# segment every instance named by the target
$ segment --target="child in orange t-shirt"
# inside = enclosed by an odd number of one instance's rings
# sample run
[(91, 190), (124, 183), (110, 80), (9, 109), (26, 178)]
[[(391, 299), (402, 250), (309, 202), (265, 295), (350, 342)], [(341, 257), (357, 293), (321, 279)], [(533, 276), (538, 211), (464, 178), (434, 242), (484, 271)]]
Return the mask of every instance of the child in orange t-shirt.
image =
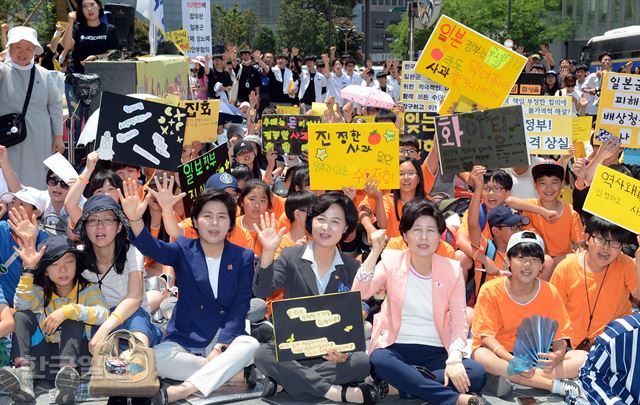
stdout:
[[(475, 315), (472, 329), (473, 335), (472, 358), (482, 364), (488, 373), (499, 377), (485, 387), (495, 395), (502, 397), (507, 396), (510, 390), (500, 391), (501, 381), (505, 378), (514, 383), (546, 390), (564, 396), (570, 393), (579, 394), (579, 386), (574, 382), (565, 379), (576, 378), (580, 368), (586, 359), (587, 353), (579, 350), (567, 351), (567, 340), (572, 337), (570, 318), (555, 287), (538, 277), (544, 263), (544, 241), (532, 231), (522, 231), (512, 235), (507, 246), (507, 258), (511, 271), (510, 276), (489, 281), (481, 289), (475, 308)], [(549, 352), (538, 354), (541, 367), (510, 376), (507, 372), (508, 364), (514, 357), (511, 352), (516, 341), (516, 331), (523, 319), (534, 315), (549, 318), (559, 323)]]
[[(573, 244), (575, 245), (584, 243), (584, 229), (579, 214), (568, 204), (561, 201), (560, 196), (563, 186), (565, 170), (562, 165), (553, 160), (546, 160), (533, 166), (532, 173), (539, 199), (527, 199), (526, 202), (555, 212), (554, 221), (550, 222), (542, 216), (528, 210), (523, 213), (531, 218), (530, 229), (534, 230), (544, 239), (546, 246), (546, 253), (554, 259), (554, 267), (569, 254), (575, 251)], [(545, 271), (542, 276), (544, 280), (550, 280), (552, 270)]]
[(637, 282), (640, 277), (640, 248), (635, 251), (635, 260), (622, 253), (623, 244), (630, 242), (633, 234), (597, 216), (593, 216), (586, 223), (586, 239), (587, 251), (567, 256), (556, 268), (551, 278), (551, 282), (558, 290), (572, 320), (574, 335), (572, 342), (573, 347), (588, 350), (596, 337), (602, 333), (609, 322), (632, 313), (629, 294), (640, 300), (640, 289)]

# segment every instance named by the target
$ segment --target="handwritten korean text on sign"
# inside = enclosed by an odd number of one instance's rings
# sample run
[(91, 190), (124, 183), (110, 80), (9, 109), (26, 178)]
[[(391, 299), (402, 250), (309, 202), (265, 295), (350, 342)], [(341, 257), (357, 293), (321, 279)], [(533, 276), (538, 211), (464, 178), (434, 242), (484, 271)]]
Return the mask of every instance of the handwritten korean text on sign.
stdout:
[(416, 65), (416, 72), (450, 89), (439, 110), (441, 114), (449, 109), (454, 103), (458, 102), (458, 111), (469, 111), (475, 103), (481, 109), (500, 107), (511, 90), (527, 60), (525, 57), (482, 35), (443, 14), (439, 20)]
[(391, 123), (360, 124), (309, 124), (309, 138), (310, 184), (312, 190), (340, 190), (344, 187), (355, 187), (362, 190), (366, 182), (372, 179), (377, 180), (379, 189), (399, 189), (399, 167), (398, 163), (399, 149), (399, 137), (397, 128)]
[(584, 210), (593, 214), (601, 217), (626, 229), (636, 234), (640, 233), (640, 181), (634, 178), (623, 174), (615, 170), (603, 165), (599, 165), (588, 193), (584, 206)]
[(614, 135), (620, 138), (620, 146), (636, 148), (640, 147), (640, 76), (636, 75), (615, 73), (609, 72), (604, 77), (598, 109), (595, 132), (595, 141), (599, 144)]
[(179, 105), (187, 111), (187, 121), (185, 133), (185, 145), (191, 145), (194, 141), (207, 142), (211, 142), (216, 140), (217, 136), (218, 119), (220, 110), (220, 100), (205, 100), (201, 101), (191, 100), (181, 100)]
[(442, 100), (447, 90), (446, 87), (436, 83), (419, 74), (415, 70), (416, 62), (410, 61), (403, 61), (402, 70), (402, 78), (400, 86), (400, 99), (403, 103), (405, 112), (426, 112), (435, 113), (438, 109), (438, 105)]
[(525, 128), (529, 150), (533, 154), (567, 154), (572, 138), (572, 99), (568, 96), (559, 97), (553, 96), (509, 96), (504, 105), (519, 105), (523, 106), (525, 121)]
[(320, 117), (314, 116), (288, 115), (265, 115), (262, 121), (262, 137), (264, 150), (267, 151), (274, 149), (280, 154), (300, 155), (304, 151), (308, 151), (308, 123), (317, 123), (321, 121)]

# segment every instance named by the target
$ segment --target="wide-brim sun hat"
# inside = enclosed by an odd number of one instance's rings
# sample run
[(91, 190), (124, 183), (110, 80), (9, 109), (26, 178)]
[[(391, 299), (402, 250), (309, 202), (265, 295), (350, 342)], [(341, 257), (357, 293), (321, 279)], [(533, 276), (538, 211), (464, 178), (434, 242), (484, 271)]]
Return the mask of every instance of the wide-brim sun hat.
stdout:
[(83, 207), (83, 212), (81, 217), (78, 221), (73, 231), (76, 234), (80, 234), (85, 225), (85, 223), (88, 217), (99, 212), (109, 211), (113, 211), (120, 222), (128, 229), (130, 228), (128, 219), (117, 202), (107, 195), (99, 194), (91, 197), (86, 201)]
[(19, 42), (25, 40), (33, 44), (35, 48), (35, 55), (41, 55), (44, 51), (37, 38), (37, 33), (35, 29), (29, 27), (23, 26), (19, 26), (11, 29), (8, 33), (7, 46), (6, 44), (7, 49), (11, 45)]

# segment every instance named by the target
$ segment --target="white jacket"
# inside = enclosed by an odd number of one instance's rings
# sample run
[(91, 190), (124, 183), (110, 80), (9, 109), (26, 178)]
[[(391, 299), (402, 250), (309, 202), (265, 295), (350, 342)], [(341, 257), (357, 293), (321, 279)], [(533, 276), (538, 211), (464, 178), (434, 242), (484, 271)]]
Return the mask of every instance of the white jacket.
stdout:
[[(323, 95), (322, 90), (323, 86), (326, 89), (327, 83), (324, 75), (316, 71), (314, 78), (315, 102), (324, 102), (326, 95), (326, 90)], [(303, 70), (300, 78), (301, 82), (298, 97), (301, 101), (310, 83), (310, 75), (308, 71)]]

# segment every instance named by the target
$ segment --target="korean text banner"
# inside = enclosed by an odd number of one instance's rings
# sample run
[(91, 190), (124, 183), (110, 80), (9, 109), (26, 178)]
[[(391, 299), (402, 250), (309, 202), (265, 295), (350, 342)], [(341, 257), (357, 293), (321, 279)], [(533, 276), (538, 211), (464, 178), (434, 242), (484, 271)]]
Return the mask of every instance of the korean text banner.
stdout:
[(569, 146), (572, 142), (572, 98), (568, 96), (509, 96), (504, 105), (519, 105), (523, 106), (525, 129), (530, 154), (567, 154)]
[(481, 109), (493, 108), (502, 106), (527, 61), (525, 57), (471, 29), (443, 14), (439, 20), (416, 65), (416, 72), (444, 86), (449, 87), (449, 91), (439, 109), (440, 113), (446, 112), (454, 103), (458, 103), (458, 111), (470, 111), (475, 103)]
[(640, 147), (640, 75), (634, 75), (608, 72), (604, 77), (599, 101), (595, 132), (595, 141), (599, 144), (605, 141), (612, 135), (620, 137), (620, 147), (627, 147), (636, 148)]
[(210, 0), (181, 0), (182, 8), (182, 24), (184, 29), (188, 32), (190, 48), (188, 54), (190, 57), (194, 58), (200, 55), (212, 55), (211, 16)]
[(583, 209), (592, 214), (603, 218), (636, 234), (640, 233), (640, 181), (634, 178), (623, 174), (615, 170), (603, 165), (599, 165), (597, 169), (592, 183), (586, 198)]
[(512, 88), (510, 94), (515, 95), (538, 96), (542, 94), (543, 85), (546, 76), (544, 75), (533, 73), (521, 73), (518, 78), (516, 82)]
[(417, 73), (415, 69), (416, 62), (412, 61), (403, 61), (402, 66), (402, 78), (400, 88), (400, 100), (403, 103), (405, 112), (425, 112), (436, 113), (438, 110), (438, 105), (442, 100), (447, 91), (446, 87), (436, 83)]
[(183, 53), (187, 53), (190, 48), (189, 38), (187, 30), (182, 29), (180, 30), (166, 32), (162, 35), (167, 39), (173, 41)]
[(159, 103), (141, 100), (134, 98), (104, 91), (102, 95), (100, 112), (97, 131), (97, 137), (98, 153), (101, 159), (173, 171), (180, 165), (186, 120), (186, 113), (184, 109)]
[(433, 147), (434, 142), (433, 140), (435, 133), (435, 121), (436, 113), (422, 112), (406, 112), (405, 110), (403, 118), (404, 132), (407, 135), (412, 135), (418, 139), (420, 153), (426, 157)]
[(437, 117), (436, 124), (441, 171), (444, 175), (457, 173), (471, 170), (474, 165), (482, 165), (490, 169), (496, 168), (520, 166), (529, 164), (529, 156), (527, 148), (522, 110), (522, 106), (510, 106), (495, 109)]
[[(276, 361), (295, 360), (318, 357), (327, 353), (328, 349), (334, 349), (341, 352), (363, 351), (366, 349), (362, 313), (361, 297), (359, 292), (345, 292), (333, 294), (326, 294), (315, 296), (280, 300), (272, 302), (274, 327), (274, 341), (276, 349)], [(349, 287), (343, 284), (338, 287), (339, 291), (348, 291)], [(335, 275), (338, 283), (344, 283), (343, 279), (338, 281), (339, 275)]]
[(185, 145), (191, 145), (194, 141), (205, 142), (212, 142), (217, 139), (218, 119), (220, 111), (220, 100), (181, 100), (179, 105), (187, 111), (187, 121), (185, 133)]
[(287, 115), (266, 115), (263, 117), (261, 130), (262, 138), (262, 142), (265, 152), (274, 149), (281, 155), (285, 154), (295, 155), (299, 155), (304, 151), (308, 150), (307, 139), (308, 141), (308, 123), (319, 123), (322, 118), (315, 116)]
[[(197, 197), (205, 188), (206, 181), (212, 174), (228, 171), (230, 167), (228, 156), (227, 144), (223, 143), (205, 154), (177, 167), (181, 190), (187, 194), (183, 200), (186, 216), (190, 215), (191, 206)], [(228, 175), (229, 185), (232, 181), (231, 175)], [(225, 181), (224, 176), (221, 180)]]
[(391, 123), (363, 123), (361, 124), (309, 124), (308, 128), (309, 140), (310, 185), (312, 190), (340, 190), (345, 187), (354, 187), (358, 189), (363, 189), (368, 180), (376, 179), (379, 189), (399, 189), (399, 167), (398, 163), (399, 149), (399, 137), (397, 128)]

